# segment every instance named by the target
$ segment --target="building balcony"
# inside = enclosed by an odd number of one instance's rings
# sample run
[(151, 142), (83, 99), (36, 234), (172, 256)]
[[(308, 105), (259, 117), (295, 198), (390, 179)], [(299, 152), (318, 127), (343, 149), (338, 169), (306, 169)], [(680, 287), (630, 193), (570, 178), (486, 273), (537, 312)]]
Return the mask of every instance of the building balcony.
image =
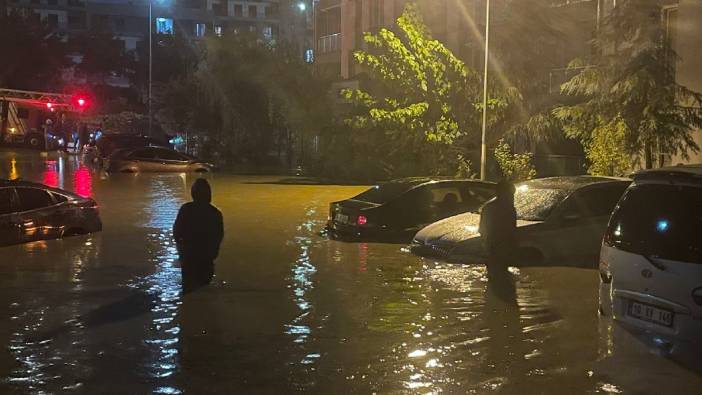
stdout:
[(340, 50), (341, 46), (341, 33), (336, 33), (332, 34), (319, 37), (317, 44), (318, 48), (318, 52), (322, 54), (327, 53), (336, 52)]

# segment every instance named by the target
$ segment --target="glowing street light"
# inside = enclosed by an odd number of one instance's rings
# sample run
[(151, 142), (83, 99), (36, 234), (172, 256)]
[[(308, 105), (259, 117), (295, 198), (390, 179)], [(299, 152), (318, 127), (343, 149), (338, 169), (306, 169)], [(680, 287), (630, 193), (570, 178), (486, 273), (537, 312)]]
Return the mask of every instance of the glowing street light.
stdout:
[(299, 2), (297, 6), (298, 6), (298, 9), (302, 12), (306, 11), (307, 5), (303, 2)]

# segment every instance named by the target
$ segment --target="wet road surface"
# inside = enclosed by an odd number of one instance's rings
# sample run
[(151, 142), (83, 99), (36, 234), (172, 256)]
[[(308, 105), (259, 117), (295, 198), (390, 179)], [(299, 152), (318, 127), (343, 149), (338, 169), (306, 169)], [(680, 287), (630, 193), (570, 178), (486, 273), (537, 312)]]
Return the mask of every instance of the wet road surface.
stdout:
[(182, 297), (180, 290), (181, 277), (170, 230), (179, 206), (187, 200), (195, 175), (173, 174), (108, 175), (81, 163), (78, 157), (20, 151), (0, 151), (0, 177), (37, 181), (96, 197), (105, 229), (97, 234), (0, 248), (0, 313), (5, 318), (0, 328), (0, 393), (160, 394), (357, 393), (425, 394), (430, 393), (699, 393), (702, 383), (698, 370), (662, 357), (622, 329), (597, 317), (597, 271), (575, 268), (515, 268), (516, 297), (512, 300), (487, 282), (484, 267), (445, 264), (415, 257), (398, 244), (346, 243), (328, 240), (318, 234), (327, 219), (328, 202), (352, 196), (362, 187), (302, 185), (275, 177), (247, 177), (216, 174), (206, 176), (213, 186), (213, 201), (225, 215), (225, 235), (213, 285)]

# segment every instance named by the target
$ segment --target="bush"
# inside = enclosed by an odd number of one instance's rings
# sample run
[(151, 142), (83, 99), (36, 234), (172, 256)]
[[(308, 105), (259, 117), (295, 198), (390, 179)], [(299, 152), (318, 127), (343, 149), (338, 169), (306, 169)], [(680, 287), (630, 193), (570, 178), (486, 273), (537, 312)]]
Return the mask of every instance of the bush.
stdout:
[(536, 176), (536, 171), (531, 162), (534, 155), (530, 153), (520, 154), (513, 153), (510, 146), (502, 139), (500, 139), (494, 152), (495, 157), (502, 173), (503, 178), (514, 183), (531, 179)]

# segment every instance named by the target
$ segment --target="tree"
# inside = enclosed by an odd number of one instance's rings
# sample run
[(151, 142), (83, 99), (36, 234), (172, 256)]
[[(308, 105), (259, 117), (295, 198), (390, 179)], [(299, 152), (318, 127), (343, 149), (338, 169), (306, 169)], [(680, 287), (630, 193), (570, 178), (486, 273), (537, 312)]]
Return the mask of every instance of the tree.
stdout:
[(51, 29), (37, 19), (31, 18), (16, 12), (6, 14), (4, 12), (0, 14), (0, 39), (0, 53), (2, 57), (0, 64), (0, 87), (29, 90), (50, 91), (55, 91), (62, 87), (60, 76), (60, 71), (67, 63), (65, 56), (65, 47), (60, 38), (51, 33)]
[[(388, 172), (387, 176), (423, 174), (455, 173), (458, 157), (479, 144), (482, 85), (479, 75), (469, 68), (438, 40), (433, 39), (415, 4), (410, 2), (397, 21), (398, 33), (383, 28), (376, 34), (366, 33), (363, 38), (369, 50), (355, 52), (354, 58), (367, 72), (371, 85), (369, 89), (347, 89), (342, 94), (356, 107), (357, 111), (348, 121), (363, 140), (378, 151), (376, 158)], [(504, 112), (511, 99), (518, 97), (513, 90), (498, 90), (496, 85), (490, 87), (490, 123), (494, 124)]]
[(582, 60), (574, 60), (569, 67), (580, 72), (561, 86), (561, 92), (576, 99), (576, 104), (556, 107), (552, 114), (562, 123), (566, 136), (581, 141), (592, 164), (591, 172), (620, 175), (627, 171), (623, 167), (623, 155), (628, 155), (630, 167), (642, 157), (646, 168), (652, 168), (654, 148), (665, 154), (680, 154), (686, 158), (689, 151), (697, 152), (699, 148), (691, 135), (695, 129), (702, 127), (702, 95), (675, 82), (675, 56), (660, 20), (661, 5), (658, 0), (622, 0), (605, 19), (593, 43), (597, 51), (593, 64), (589, 65)]
[(502, 138), (498, 142), (494, 152), (494, 155), (502, 173), (502, 177), (507, 180), (514, 183), (531, 179), (536, 176), (536, 171), (531, 162), (532, 158), (532, 154), (528, 153), (524, 154), (513, 153), (511, 147)]
[[(155, 96), (158, 120), (166, 129), (176, 132), (188, 131), (208, 135), (212, 144), (204, 148), (228, 163), (282, 164), (283, 156), (290, 162), (294, 156), (299, 158), (304, 151), (307, 142), (329, 123), (331, 110), (328, 101), (328, 83), (313, 76), (311, 66), (303, 62), (296, 52), (283, 42), (272, 44), (252, 35), (230, 32), (221, 37), (212, 37), (207, 40), (198, 62), (186, 62), (172, 71), (171, 80), (158, 86)], [(191, 69), (183, 74), (182, 69)]]

